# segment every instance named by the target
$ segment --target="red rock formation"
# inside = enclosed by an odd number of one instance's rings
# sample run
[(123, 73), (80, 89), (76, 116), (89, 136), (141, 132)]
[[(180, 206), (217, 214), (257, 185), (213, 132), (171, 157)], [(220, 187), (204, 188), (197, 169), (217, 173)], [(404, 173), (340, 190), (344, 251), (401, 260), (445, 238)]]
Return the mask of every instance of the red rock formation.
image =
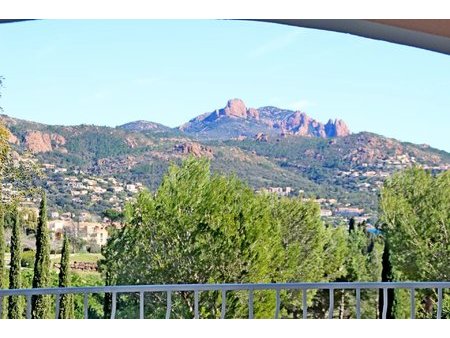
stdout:
[[(251, 108), (247, 109), (247, 108), (244, 102), (240, 99), (232, 99), (227, 102), (227, 106), (223, 109), (218, 112), (219, 113), (218, 115), (223, 115), (231, 117), (246, 118), (250, 118), (259, 119), (259, 113), (257, 109)], [(217, 110), (216, 113), (217, 114)]]
[(327, 138), (328, 137), (341, 137), (346, 136), (350, 134), (350, 132), (347, 126), (343, 120), (337, 119), (334, 122), (330, 119), (325, 126), (325, 130)]
[(20, 143), (19, 139), (7, 129), (6, 130), (8, 134), (8, 142), (12, 144), (19, 145)]
[[(227, 134), (236, 137), (243, 134), (251, 138), (255, 131), (254, 124), (261, 128), (256, 129), (268, 135), (272, 135), (280, 132), (286, 135), (291, 135), (326, 138), (329, 137), (340, 137), (349, 135), (350, 133), (345, 123), (341, 120), (330, 121), (325, 125), (313, 119), (303, 112), (297, 111), (282, 110), (275, 107), (264, 107), (259, 109), (247, 108), (244, 102), (239, 99), (231, 99), (223, 109), (215, 110), (214, 112), (203, 114), (193, 119), (179, 128), (183, 131), (206, 134), (210, 132), (216, 136), (220, 134), (221, 122), (226, 124), (230, 122), (227, 118), (235, 120), (229, 126), (233, 126), (234, 130), (226, 130)], [(240, 120), (245, 120), (239, 127)], [(239, 132), (238, 136), (235, 132)]]
[(247, 111), (247, 116), (251, 118), (253, 118), (257, 120), (259, 119), (259, 112), (258, 110), (253, 108), (249, 108)]
[(39, 131), (28, 131), (25, 137), (24, 143), (27, 149), (33, 153), (49, 152), (53, 150), (52, 142), (55, 148), (59, 148), (60, 145), (65, 145), (66, 141), (64, 137), (58, 134), (53, 134), (43, 133)]
[(25, 144), (28, 150), (34, 153), (48, 152), (52, 151), (51, 139), (49, 134), (43, 133), (39, 131), (28, 131), (25, 137)]
[(239, 99), (228, 100), (227, 106), (224, 109), (224, 115), (232, 117), (237, 117), (246, 118), (247, 116), (247, 109), (243, 101)]
[(58, 134), (52, 134), (51, 133), (50, 138), (57, 146), (64, 145), (66, 144), (66, 141), (64, 137)]
[(200, 157), (205, 156), (209, 158), (213, 158), (213, 152), (211, 148), (205, 146), (195, 142), (186, 142), (184, 143), (175, 145), (174, 150), (182, 154), (191, 154), (196, 157)]

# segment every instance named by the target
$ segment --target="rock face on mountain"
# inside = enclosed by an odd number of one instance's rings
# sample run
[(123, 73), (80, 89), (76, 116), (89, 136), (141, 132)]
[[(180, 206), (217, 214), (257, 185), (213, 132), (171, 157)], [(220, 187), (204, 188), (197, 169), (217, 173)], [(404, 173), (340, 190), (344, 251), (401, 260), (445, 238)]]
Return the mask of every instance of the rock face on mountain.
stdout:
[(200, 157), (205, 156), (209, 158), (213, 158), (213, 153), (212, 149), (206, 146), (200, 144), (196, 142), (186, 142), (184, 143), (175, 145), (174, 147), (174, 151), (185, 155), (190, 154), (196, 157)]
[(342, 137), (347, 136), (351, 133), (350, 132), (347, 126), (343, 120), (337, 119), (334, 122), (330, 119), (325, 126), (325, 132), (328, 137)]
[(239, 99), (233, 99), (228, 101), (225, 107), (210, 113), (203, 114), (191, 120), (187, 123), (179, 127), (180, 130), (193, 135), (201, 139), (227, 139), (241, 137), (252, 137), (260, 133), (270, 136), (281, 136), (294, 135), (308, 137), (315, 137), (326, 138), (347, 136), (351, 133), (343, 120), (329, 120), (328, 123), (324, 124), (313, 119), (303, 112), (286, 110), (274, 107), (264, 107), (257, 109), (251, 108), (247, 108), (243, 101)]
[(6, 128), (8, 135), (8, 142), (12, 144), (19, 145), (20, 143), (19, 139), (7, 129)]
[(230, 120), (232, 121), (254, 119), (253, 123), (254, 122), (259, 120), (259, 113), (257, 109), (251, 108), (247, 109), (243, 101), (239, 99), (233, 99), (228, 101), (226, 106), (224, 108), (216, 110), (213, 112), (200, 115), (179, 127), (180, 130), (187, 132), (194, 132), (200, 129), (209, 127), (216, 123), (225, 122)]
[(27, 149), (28, 150), (33, 153), (40, 153), (53, 151), (54, 149), (58, 148), (66, 143), (65, 138), (58, 134), (52, 133), (53, 134), (45, 133), (39, 131), (28, 131), (24, 138), (24, 143)]

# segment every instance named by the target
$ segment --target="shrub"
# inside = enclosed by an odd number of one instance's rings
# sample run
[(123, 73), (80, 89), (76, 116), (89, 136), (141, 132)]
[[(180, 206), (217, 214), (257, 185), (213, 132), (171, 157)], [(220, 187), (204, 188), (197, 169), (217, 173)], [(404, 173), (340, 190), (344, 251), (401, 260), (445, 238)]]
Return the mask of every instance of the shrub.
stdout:
[(22, 253), (21, 266), (21, 267), (32, 268), (33, 268), (35, 259), (35, 252), (34, 250), (30, 250)]

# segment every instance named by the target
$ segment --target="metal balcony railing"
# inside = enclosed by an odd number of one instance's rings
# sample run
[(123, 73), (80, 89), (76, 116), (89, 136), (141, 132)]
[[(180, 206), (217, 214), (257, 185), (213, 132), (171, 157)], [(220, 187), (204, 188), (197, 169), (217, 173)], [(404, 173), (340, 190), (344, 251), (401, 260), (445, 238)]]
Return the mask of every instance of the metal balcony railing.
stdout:
[(248, 318), (253, 319), (254, 300), (253, 293), (258, 290), (274, 290), (276, 294), (276, 306), (274, 318), (279, 318), (280, 306), (280, 290), (297, 290), (302, 291), (302, 309), (303, 319), (307, 318), (307, 290), (329, 290), (329, 318), (333, 319), (334, 305), (334, 290), (356, 290), (356, 318), (361, 319), (361, 290), (382, 290), (383, 298), (383, 304), (382, 319), (386, 319), (387, 311), (388, 289), (405, 289), (410, 290), (410, 318), (415, 319), (415, 289), (437, 289), (437, 320), (442, 318), (443, 289), (450, 289), (450, 282), (341, 282), (337, 283), (283, 283), (261, 284), (192, 284), (148, 285), (108, 286), (26, 289), (0, 289), (0, 305), (4, 297), (13, 296), (26, 296), (26, 318), (31, 318), (31, 297), (35, 295), (56, 295), (55, 309), (56, 318), (58, 318), (60, 303), (60, 295), (65, 294), (84, 294), (84, 318), (88, 318), (88, 295), (93, 294), (105, 293), (112, 294), (111, 319), (116, 318), (117, 295), (123, 293), (139, 293), (139, 318), (144, 319), (144, 293), (167, 292), (166, 319), (170, 318), (172, 305), (172, 292), (194, 292), (194, 317), (199, 319), (199, 293), (207, 291), (220, 291), (222, 295), (221, 318), (225, 318), (226, 310), (226, 293), (234, 291), (248, 291)]

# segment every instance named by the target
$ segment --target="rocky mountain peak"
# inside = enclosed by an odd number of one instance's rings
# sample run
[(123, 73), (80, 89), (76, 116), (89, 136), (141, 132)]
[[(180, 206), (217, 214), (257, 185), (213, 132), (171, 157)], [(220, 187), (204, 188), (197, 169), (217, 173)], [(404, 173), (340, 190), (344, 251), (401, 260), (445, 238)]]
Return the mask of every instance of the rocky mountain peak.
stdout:
[(224, 108), (216, 110), (214, 112), (202, 114), (178, 128), (182, 131), (193, 134), (198, 137), (212, 139), (225, 139), (236, 138), (241, 136), (250, 137), (262, 133), (269, 136), (292, 135), (308, 137), (318, 137), (322, 138), (347, 136), (351, 133), (345, 123), (341, 120), (329, 121), (326, 125), (312, 118), (302, 111), (294, 111), (282, 109), (274, 107), (248, 108), (241, 99), (236, 98), (229, 100)]
[(247, 108), (245, 104), (241, 99), (236, 98), (234, 99), (230, 99), (227, 103), (226, 107), (220, 110), (218, 115), (224, 115), (230, 117), (244, 118), (245, 119), (250, 118), (259, 119), (259, 113), (257, 109), (251, 108)]
[(344, 121), (340, 119), (336, 119), (333, 121), (330, 119), (325, 126), (325, 132), (328, 138), (329, 137), (340, 137), (347, 136), (351, 133), (350, 132), (348, 127)]
[(244, 103), (241, 99), (232, 99), (228, 101), (226, 106), (223, 110), (225, 115), (228, 116), (238, 117), (245, 118), (247, 117), (247, 109)]
[(197, 132), (199, 128), (204, 129), (211, 125), (219, 123), (223, 120), (250, 119), (259, 120), (260, 115), (258, 110), (253, 108), (247, 108), (245, 104), (241, 99), (236, 98), (229, 100), (224, 108), (216, 110), (212, 112), (200, 115), (179, 127), (180, 130), (188, 132)]

